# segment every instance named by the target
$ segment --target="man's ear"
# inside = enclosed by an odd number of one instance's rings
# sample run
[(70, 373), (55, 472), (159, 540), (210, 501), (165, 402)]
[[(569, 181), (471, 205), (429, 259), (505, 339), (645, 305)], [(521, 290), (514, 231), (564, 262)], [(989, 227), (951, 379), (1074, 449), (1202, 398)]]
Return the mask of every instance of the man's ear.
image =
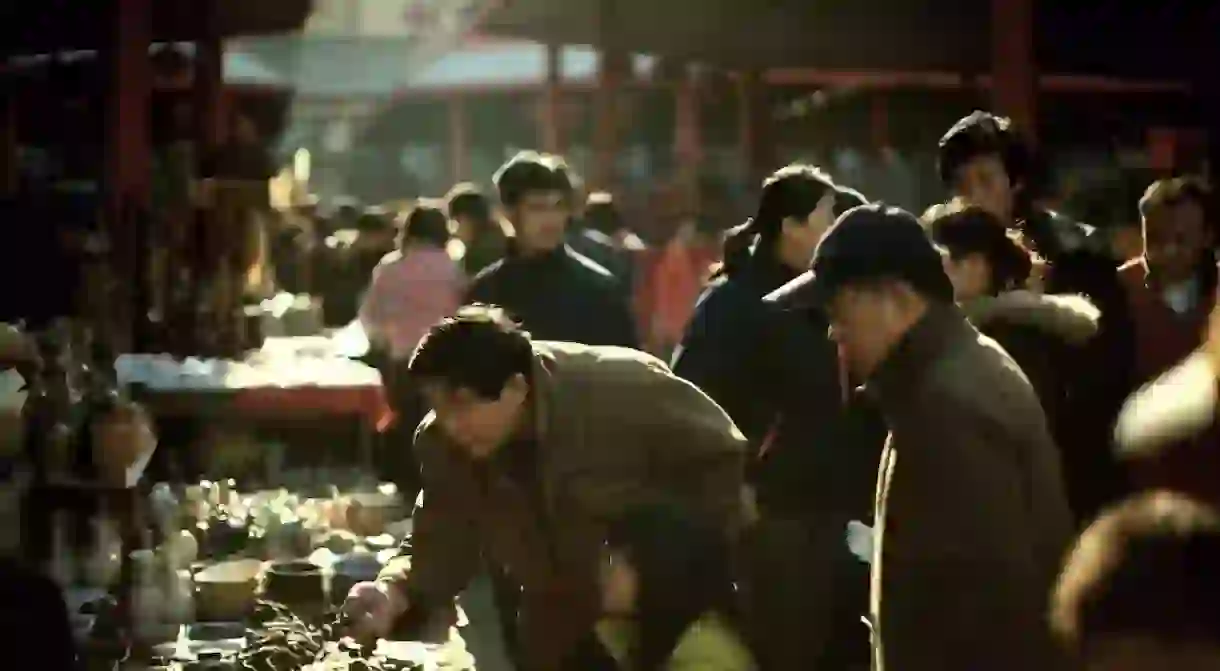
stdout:
[(521, 402), (528, 396), (529, 390), (529, 384), (524, 375), (520, 373), (511, 376), (505, 384), (501, 394), (501, 399), (516, 402)]

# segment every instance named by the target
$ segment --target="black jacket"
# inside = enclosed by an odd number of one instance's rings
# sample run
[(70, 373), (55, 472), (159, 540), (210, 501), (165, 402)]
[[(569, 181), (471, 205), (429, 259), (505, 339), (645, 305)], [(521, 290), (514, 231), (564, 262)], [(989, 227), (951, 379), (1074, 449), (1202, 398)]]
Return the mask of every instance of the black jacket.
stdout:
[(569, 236), (569, 244), (573, 250), (601, 265), (611, 272), (619, 282), (624, 291), (630, 293), (635, 285), (638, 254), (645, 249), (641, 241), (633, 236), (629, 237), (625, 246), (618, 246), (611, 237), (602, 232), (590, 229), (580, 229), (572, 232)]
[(627, 295), (612, 274), (603, 267), (563, 245), (548, 253), (536, 256), (509, 256), (488, 266), (473, 279), (465, 302), (490, 304), (502, 307), (519, 320), (535, 339), (575, 342), (591, 345), (637, 347), (638, 339)]
[[(1094, 228), (1048, 210), (1036, 210), (1024, 219), (1022, 232), (1027, 242), (1049, 265), (1049, 274), (1044, 289), (1047, 294), (1075, 294), (1087, 297), (1100, 312), (1096, 335), (1078, 352), (1077, 369), (1081, 377), (1092, 384), (1073, 405), (1076, 439), (1083, 444), (1108, 447), (1112, 441), (1112, 431), (1117, 414), (1126, 398), (1138, 385), (1134, 368), (1134, 329), (1127, 298), (1118, 273), (1119, 262), (1114, 258), (1103, 236)], [(1098, 473), (1099, 486), (1086, 503), (1077, 498), (1075, 512), (1086, 519), (1099, 509), (1125, 495), (1127, 486), (1119, 476), (1120, 469), (1107, 449), (1095, 455), (1094, 468)]]
[[(48, 578), (9, 559), (0, 559), (0, 643), (7, 651), (14, 668), (34, 668), (52, 671), (69, 671), (76, 668), (76, 652), (71, 622), (64, 599), (58, 586)], [(35, 660), (27, 665), (13, 660)]]
[(737, 274), (715, 280), (700, 299), (683, 340), (673, 357), (673, 372), (695, 383), (723, 407), (757, 450), (751, 474), (760, 505), (766, 514), (783, 517), (805, 517), (810, 513), (865, 520), (870, 518), (877, 463), (885, 432), (874, 410), (855, 401), (845, 403), (844, 385), (840, 379), (837, 351), (827, 334), (827, 324), (820, 315), (787, 310), (785, 305), (763, 298), (792, 278), (793, 274), (772, 261), (755, 259)]

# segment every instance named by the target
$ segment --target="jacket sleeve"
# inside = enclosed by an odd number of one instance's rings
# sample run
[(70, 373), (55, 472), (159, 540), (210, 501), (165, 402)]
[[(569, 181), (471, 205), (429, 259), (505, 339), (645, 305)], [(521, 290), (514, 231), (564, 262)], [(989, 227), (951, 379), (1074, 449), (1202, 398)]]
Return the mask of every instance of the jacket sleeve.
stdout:
[(675, 350), (671, 362), (674, 374), (692, 383), (717, 402), (752, 440), (760, 441), (771, 419), (757, 417), (757, 395), (750, 392), (763, 390), (752, 373), (757, 353), (755, 349), (758, 322), (754, 320), (750, 305), (737, 301), (726, 286), (708, 291), (699, 301), (681, 342)]
[(480, 559), (480, 537), (475, 519), (455, 483), (460, 474), (453, 473), (441, 438), (432, 427), (433, 415), (429, 414), (421, 424), (416, 433), (414, 446), (420, 465), (423, 488), (423, 504), (415, 509), (409, 556), (405, 554), (390, 561), (380, 573), (379, 579), (403, 589), (412, 606), (432, 607), (448, 602), (464, 589), (477, 572)]
[(744, 511), (742, 498), (747, 441), (724, 410), (692, 383), (667, 372), (656, 376), (653, 393), (639, 395), (647, 404), (647, 428), (649, 459), (664, 482), (670, 483), (671, 490), (667, 493), (707, 519), (723, 523), (730, 529), (740, 528)]

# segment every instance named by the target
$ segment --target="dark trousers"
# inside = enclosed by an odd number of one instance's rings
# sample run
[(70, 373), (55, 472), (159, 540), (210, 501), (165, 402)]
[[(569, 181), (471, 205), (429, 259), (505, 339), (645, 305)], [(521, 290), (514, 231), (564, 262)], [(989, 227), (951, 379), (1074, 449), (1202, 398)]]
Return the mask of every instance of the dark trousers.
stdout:
[(520, 640), (518, 624), (518, 617), (521, 600), (521, 590), (519, 584), (501, 568), (488, 562), (488, 570), (492, 583), (493, 597), (500, 622), (501, 631), (507, 655), (515, 668), (521, 669)]
[(429, 411), (417, 387), (405, 372), (405, 362), (395, 361), (382, 351), (376, 349), (365, 359), (381, 372), (388, 403), (395, 416), (395, 423), (383, 436), (378, 456), (377, 470), (396, 484), (405, 502), (413, 503), (421, 488), (418, 464), (413, 451), (413, 441), (416, 428)]
[(849, 553), (846, 543), (846, 519), (764, 519), (745, 534), (741, 557), (744, 625), (763, 671), (789, 671), (799, 669), (815, 669), (819, 671), (856, 671), (870, 668), (869, 633), (861, 618), (867, 613), (868, 566)]

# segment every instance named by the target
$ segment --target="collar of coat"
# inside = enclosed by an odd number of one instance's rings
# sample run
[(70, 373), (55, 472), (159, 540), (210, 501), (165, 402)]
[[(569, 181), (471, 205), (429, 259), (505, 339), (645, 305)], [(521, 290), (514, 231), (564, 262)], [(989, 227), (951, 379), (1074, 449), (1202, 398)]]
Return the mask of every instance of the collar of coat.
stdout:
[(952, 304), (931, 304), (923, 317), (910, 328), (894, 346), (866, 383), (866, 390), (877, 399), (887, 400), (903, 396), (908, 392), (919, 389), (924, 376), (946, 350), (964, 333), (976, 333), (957, 306)]
[(533, 436), (539, 446), (545, 444), (549, 431), (550, 408), (554, 389), (553, 370), (555, 359), (545, 348), (540, 348), (536, 342), (534, 348), (534, 358), (531, 369), (530, 390), (531, 406), (533, 425)]

